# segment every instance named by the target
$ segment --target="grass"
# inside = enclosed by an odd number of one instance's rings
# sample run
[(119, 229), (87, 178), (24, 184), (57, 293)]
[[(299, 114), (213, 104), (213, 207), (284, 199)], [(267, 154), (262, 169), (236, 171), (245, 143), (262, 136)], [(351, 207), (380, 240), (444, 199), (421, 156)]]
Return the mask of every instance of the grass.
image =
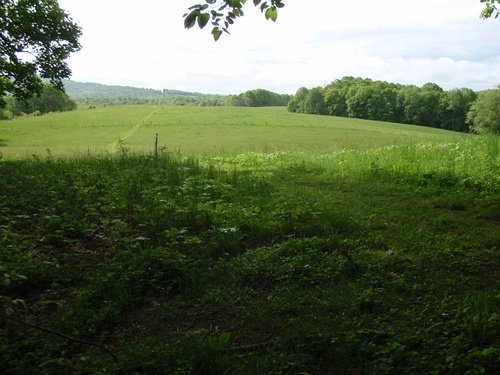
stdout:
[[(239, 146), (225, 152), (208, 153), (208, 145), (196, 156), (180, 156), (165, 149), (157, 155), (136, 155), (121, 148), (121, 154), (59, 158), (49, 155), (13, 160), (7, 157), (0, 161), (0, 241), (3, 278), (0, 295), (25, 300), (27, 309), (18, 308), (13, 315), (31, 326), (7, 319), (1, 322), (0, 349), (0, 372), (8, 374), (117, 374), (327, 374), (420, 374), (424, 373), (491, 374), (500, 371), (498, 274), (500, 235), (499, 137), (458, 137), (454, 134), (436, 134), (425, 128), (409, 142), (392, 144), (397, 137), (389, 130), (394, 124), (374, 124), (388, 139), (366, 147), (347, 136), (345, 147), (263, 149), (238, 153)], [(163, 109), (152, 117), (152, 125), (140, 126), (125, 142), (132, 150), (144, 132), (156, 132)], [(344, 121), (314, 116), (291, 117), (319, 122), (315, 126), (330, 131)], [(33, 328), (39, 326), (79, 338), (78, 342)], [(118, 358), (118, 363), (101, 347), (85, 345), (82, 340), (105, 346)], [(241, 121), (257, 121), (259, 111)], [(193, 127), (202, 126), (193, 114)], [(202, 112), (209, 124), (209, 112)]]
[(94, 109), (81, 109), (75, 112), (52, 114), (39, 117), (26, 117), (0, 122), (0, 151), (5, 158), (26, 157), (32, 154), (45, 155), (48, 149), (55, 156), (96, 154), (106, 152), (114, 153), (125, 149), (133, 152), (146, 153), (153, 149), (157, 133), (159, 138), (159, 148), (172, 152), (180, 152), (184, 155), (198, 155), (202, 153), (215, 153), (232, 154), (253, 151), (269, 152), (280, 151), (330, 151), (346, 148), (365, 148), (404, 144), (459, 139), (463, 134), (443, 131), (438, 129), (363, 120), (287, 113), (285, 108), (188, 107), (121, 106), (117, 107), (101, 107)]
[(23, 158), (32, 154), (47, 155), (47, 149), (56, 156), (71, 155), (81, 155), (105, 152), (108, 145), (120, 138), (121, 135), (138, 123), (156, 108), (152, 106), (123, 106), (119, 107), (100, 107), (93, 109), (81, 109), (74, 112), (54, 113), (36, 117), (22, 117), (0, 122), (0, 151), (4, 157), (13, 158)]

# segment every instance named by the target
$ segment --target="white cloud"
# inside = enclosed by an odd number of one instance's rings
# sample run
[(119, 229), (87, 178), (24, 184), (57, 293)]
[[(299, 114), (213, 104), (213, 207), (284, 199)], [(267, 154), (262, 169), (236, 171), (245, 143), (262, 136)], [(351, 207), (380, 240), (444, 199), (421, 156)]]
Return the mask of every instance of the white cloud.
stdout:
[(61, 4), (83, 28), (82, 50), (69, 59), (74, 80), (217, 93), (236, 93), (255, 88), (265, 88), (280, 92), (294, 92), (298, 87), (322, 85), (345, 75), (360, 76), (403, 83), (421, 84), (432, 81), (445, 88), (470, 87), (477, 90), (497, 86), (500, 82), (500, 22), (495, 20), (479, 20), (480, 0), (424, 0), (409, 2), (398, 0), (360, 0), (353, 2), (334, 0), (287, 0), (285, 8), (281, 9), (276, 23), (269, 22), (249, 3), (246, 7), (246, 15), (233, 25), (230, 36), (224, 35), (219, 42), (214, 43), (208, 30), (183, 30), (182, 13), (197, 0), (146, 0), (140, 3), (134, 0), (59, 0)]

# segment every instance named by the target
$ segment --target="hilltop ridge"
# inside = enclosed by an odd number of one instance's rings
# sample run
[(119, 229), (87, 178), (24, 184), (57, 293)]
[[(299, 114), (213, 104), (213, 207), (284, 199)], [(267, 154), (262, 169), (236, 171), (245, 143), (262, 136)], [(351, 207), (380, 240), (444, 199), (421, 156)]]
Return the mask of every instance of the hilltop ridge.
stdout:
[(188, 105), (222, 105), (224, 96), (219, 95), (207, 94), (170, 89), (165, 89), (161, 90), (157, 89), (132, 87), (133, 86), (110, 85), (88, 82), (79, 82), (65, 79), (64, 83), (65, 89), (70, 98), (81, 104), (96, 105), (144, 104), (165, 104)]

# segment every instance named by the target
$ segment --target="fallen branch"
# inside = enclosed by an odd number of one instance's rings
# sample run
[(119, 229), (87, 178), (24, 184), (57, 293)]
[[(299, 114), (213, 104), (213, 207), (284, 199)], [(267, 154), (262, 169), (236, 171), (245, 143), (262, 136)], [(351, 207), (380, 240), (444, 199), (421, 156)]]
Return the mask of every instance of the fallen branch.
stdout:
[(76, 343), (97, 348), (103, 351), (109, 355), (118, 366), (120, 370), (120, 373), (123, 373), (119, 360), (115, 354), (104, 345), (92, 342), (79, 339), (60, 332), (55, 331), (51, 329), (33, 324), (14, 317), (12, 316), (8, 316), (7, 319), (11, 320), (19, 324), (41, 331), (57, 336)]

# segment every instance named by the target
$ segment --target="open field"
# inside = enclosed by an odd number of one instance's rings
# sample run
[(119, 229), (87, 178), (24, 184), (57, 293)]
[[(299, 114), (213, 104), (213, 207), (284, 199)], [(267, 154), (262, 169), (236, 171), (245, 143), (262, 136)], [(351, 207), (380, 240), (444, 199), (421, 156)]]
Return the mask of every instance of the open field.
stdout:
[[(108, 116), (110, 133), (104, 140), (90, 126), (87, 143), (94, 139), (97, 145), (87, 157), (75, 157), (70, 138), (65, 145), (51, 138), (51, 155), (40, 146), (40, 156), (17, 159), (15, 146), (23, 133), (5, 138), (0, 165), (0, 307), (0, 372), (4, 374), (493, 374), (500, 372), (500, 301), (498, 272), (500, 265), (500, 138), (462, 135), (426, 128), (306, 115), (290, 115), (280, 109), (137, 107), (140, 112), (127, 123), (128, 108), (112, 108), (120, 114), (115, 121), (107, 109), (78, 112), (83, 124), (96, 116)], [(163, 147), (156, 156), (151, 153), (156, 132)], [(28, 129), (37, 118), (18, 122)], [(70, 116), (58, 126), (68, 130)], [(141, 156), (130, 151), (149, 152)]]
[(125, 106), (123, 107), (102, 107), (90, 110), (82, 110), (71, 112), (53, 113), (37, 117), (22, 117), (0, 122), (0, 152), (7, 157), (24, 157), (33, 154), (47, 154), (47, 148), (56, 155), (84, 154), (88, 152), (105, 152), (107, 145), (118, 139), (121, 135), (140, 121), (155, 109), (150, 106)]
[(461, 138), (464, 134), (448, 132), (437, 129), (372, 121), (288, 113), (285, 108), (190, 107), (121, 106), (117, 107), (101, 107), (94, 109), (81, 109), (75, 112), (58, 113), (37, 117), (26, 117), (0, 122), (0, 151), (4, 157), (22, 157), (33, 154), (45, 155), (48, 148), (54, 156), (104, 153), (113, 153), (125, 149), (135, 152), (152, 152), (157, 133), (159, 137), (159, 147), (169, 151), (189, 155), (218, 152), (231, 154), (250, 151), (296, 151), (305, 150), (330, 151), (342, 148), (362, 148), (433, 141), (444, 141)]

